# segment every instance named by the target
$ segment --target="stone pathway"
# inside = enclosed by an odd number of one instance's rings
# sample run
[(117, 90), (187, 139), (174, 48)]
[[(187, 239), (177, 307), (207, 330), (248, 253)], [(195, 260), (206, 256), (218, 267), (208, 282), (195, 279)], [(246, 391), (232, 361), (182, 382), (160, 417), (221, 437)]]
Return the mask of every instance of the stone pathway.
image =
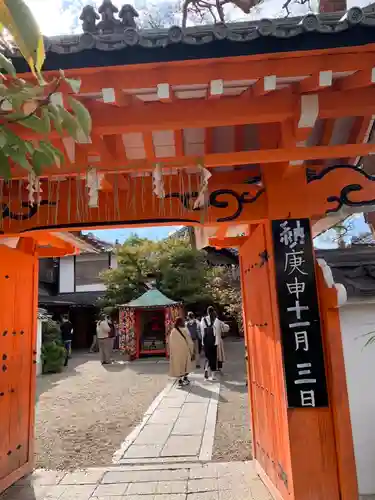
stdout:
[(145, 414), (141, 423), (131, 432), (113, 458), (113, 466), (101, 468), (90, 468), (83, 471), (65, 472), (38, 470), (33, 474), (17, 483), (0, 496), (0, 500), (272, 500), (272, 497), (257, 474), (253, 462), (211, 463), (220, 390), (220, 382), (206, 382), (202, 375), (192, 375), (191, 386), (180, 389), (172, 382), (159, 394)]
[(126, 439), (121, 447), (115, 454), (113, 458), (113, 463), (123, 464), (166, 463), (190, 461), (209, 461), (212, 457), (220, 386), (219, 382), (207, 382), (202, 375), (191, 375), (191, 385), (183, 388), (178, 388), (175, 383), (171, 383), (159, 394), (145, 414), (143, 420)]
[(69, 473), (63, 473), (51, 471), (37, 471), (30, 477), (20, 481), (0, 496), (1, 500), (185, 500), (272, 500), (271, 496), (257, 475), (252, 462), (231, 462), (233, 463), (185, 464), (172, 467), (167, 465), (129, 466), (114, 466), (110, 468), (91, 469)]

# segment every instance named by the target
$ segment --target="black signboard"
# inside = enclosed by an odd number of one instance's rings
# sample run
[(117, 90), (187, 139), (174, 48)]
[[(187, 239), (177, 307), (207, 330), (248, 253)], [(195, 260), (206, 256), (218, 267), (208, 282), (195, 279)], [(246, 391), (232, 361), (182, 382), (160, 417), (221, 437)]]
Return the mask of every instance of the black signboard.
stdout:
[(278, 302), (288, 406), (292, 408), (311, 407), (328, 407), (328, 399), (321, 330), (313, 255), (313, 250), (310, 224), (308, 219), (272, 220), (272, 229), (274, 248)]

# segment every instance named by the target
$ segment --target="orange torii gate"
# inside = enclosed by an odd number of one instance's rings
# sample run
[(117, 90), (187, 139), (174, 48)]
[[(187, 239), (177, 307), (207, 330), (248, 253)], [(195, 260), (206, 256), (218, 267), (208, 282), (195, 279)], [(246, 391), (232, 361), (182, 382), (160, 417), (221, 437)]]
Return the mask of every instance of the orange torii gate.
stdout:
[[(177, 224), (221, 227), (211, 244), (239, 247), (248, 356), (249, 393), (252, 411), (253, 453), (260, 475), (276, 498), (302, 500), (352, 500), (358, 497), (355, 463), (335, 288), (329, 288), (313, 258), (311, 226), (330, 214), (341, 215), (343, 208), (357, 210), (375, 204), (375, 187), (371, 159), (375, 149), (372, 137), (375, 108), (375, 33), (373, 12), (354, 8), (343, 15), (309, 15), (304, 18), (182, 29), (175, 27), (157, 32), (138, 31), (124, 14), (121, 22), (112, 15), (95, 24), (95, 17), (83, 15), (83, 35), (47, 39), (46, 77), (55, 75), (60, 67), (68, 77), (79, 77), (82, 82), (79, 96), (93, 115), (92, 137), (78, 144), (51, 131), (52, 142), (64, 151), (65, 162), (42, 173), (37, 203), (29, 203), (30, 190), (23, 170), (14, 166), (10, 183), (0, 180), (1, 216), (0, 221), (0, 288), (3, 301), (0, 322), (0, 491), (32, 469), (35, 372), (33, 363), (38, 257), (68, 253), (71, 249), (55, 246), (50, 232), (75, 229)], [(244, 236), (228, 237), (223, 225), (247, 227)], [(62, 88), (54, 97), (56, 102), (67, 105), (68, 89)], [(38, 140), (38, 134), (22, 129), (23, 137)], [(8, 248), (7, 241), (19, 237), (16, 248)], [(21, 60), (15, 61), (19, 71), (27, 71)], [(51, 239), (48, 247), (37, 244), (42, 239)]]

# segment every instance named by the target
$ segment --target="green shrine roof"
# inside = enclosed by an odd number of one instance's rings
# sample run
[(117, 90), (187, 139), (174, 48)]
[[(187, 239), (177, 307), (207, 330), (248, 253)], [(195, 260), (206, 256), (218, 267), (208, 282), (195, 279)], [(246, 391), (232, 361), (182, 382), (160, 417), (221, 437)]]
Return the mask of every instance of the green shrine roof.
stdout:
[(179, 303), (170, 299), (163, 294), (157, 289), (151, 289), (146, 292), (141, 296), (124, 305), (127, 307), (139, 308), (158, 307), (158, 306), (163, 307), (170, 306)]

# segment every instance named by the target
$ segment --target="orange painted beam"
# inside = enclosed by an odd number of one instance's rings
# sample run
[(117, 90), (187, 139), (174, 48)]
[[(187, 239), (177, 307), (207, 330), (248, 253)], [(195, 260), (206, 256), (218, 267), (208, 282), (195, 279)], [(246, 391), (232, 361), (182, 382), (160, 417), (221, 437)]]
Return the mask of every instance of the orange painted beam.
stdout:
[[(202, 128), (235, 125), (255, 124), (281, 122), (294, 117), (299, 107), (299, 98), (287, 89), (284, 91), (272, 92), (268, 95), (259, 97), (245, 98), (240, 96), (228, 97), (215, 100), (196, 101), (192, 100), (178, 100), (172, 103), (150, 102), (140, 107), (136, 106), (127, 108), (126, 113), (122, 108), (96, 101), (87, 101), (86, 105), (91, 114), (93, 122), (93, 134), (98, 136), (105, 135), (120, 134), (128, 132), (150, 132), (154, 130), (177, 130), (183, 128)], [(339, 91), (327, 91), (319, 94), (319, 118), (337, 118), (347, 116), (368, 116), (375, 113), (375, 88), (367, 88), (366, 89), (343, 92)], [(13, 125), (12, 129), (23, 138), (30, 139), (37, 138), (38, 134), (19, 125)], [(51, 139), (57, 137), (58, 133), (54, 131), (50, 134)]]
[(328, 71), (319, 71), (307, 78), (303, 80), (299, 83), (299, 90), (301, 94), (306, 93), (314, 92), (325, 89), (329, 88), (332, 84), (332, 71), (330, 70)]
[(365, 87), (373, 85), (373, 69), (374, 68), (370, 67), (363, 70), (357, 71), (351, 75), (344, 78), (339, 82), (339, 88), (344, 91), (356, 89)]
[(34, 255), (35, 253), (36, 247), (36, 243), (34, 238), (28, 235), (26, 236), (22, 236), (19, 240), (17, 244), (16, 249), (22, 252), (30, 255)]
[[(322, 145), (328, 146), (330, 143), (333, 131), (333, 129), (335, 121), (332, 119), (327, 119), (324, 124), (322, 137), (320, 143)], [(353, 141), (349, 141), (347, 142), (355, 143), (358, 141), (354, 140)]]
[(184, 144), (183, 131), (184, 130), (180, 129), (174, 131), (175, 152), (175, 153), (177, 157), (182, 156), (184, 156)]
[[(214, 153), (201, 156), (186, 156), (178, 158), (159, 158), (158, 161), (164, 169), (191, 167), (195, 166), (199, 163), (203, 162), (205, 166), (211, 168), (227, 166), (246, 165), (255, 165), (259, 163), (275, 163), (297, 161), (333, 159), (338, 158), (348, 158), (358, 156), (366, 156), (375, 152), (375, 144), (343, 144), (345, 145), (327, 146), (295, 147), (278, 149), (253, 150), (249, 151), (226, 153)], [(135, 160), (124, 164), (119, 162), (107, 163), (101, 163), (94, 164), (98, 171), (110, 173), (122, 173), (134, 171), (152, 171), (155, 166), (155, 160)], [(88, 162), (78, 165), (64, 165), (59, 168), (55, 168), (51, 167), (45, 170), (44, 177), (57, 176), (64, 176), (68, 174), (76, 175), (78, 173), (87, 171)], [(20, 169), (15, 169), (13, 173), (13, 178), (25, 178), (25, 172)]]
[(345, 116), (368, 116), (375, 113), (375, 88), (367, 88), (356, 90), (350, 90), (345, 92), (339, 91), (327, 91), (319, 94), (319, 118), (337, 118)]
[(231, 125), (238, 125), (250, 123), (259, 123), (278, 122), (293, 114), (295, 98), (289, 91), (251, 99), (241, 99), (241, 97), (227, 97), (215, 100), (196, 101), (178, 100), (170, 104), (157, 102), (146, 103), (142, 108), (134, 110), (130, 108), (125, 113), (120, 109), (107, 105), (94, 101), (87, 103), (87, 107), (91, 113), (93, 122), (93, 131), (100, 134), (160, 130)]
[(120, 107), (137, 106), (141, 106), (144, 104), (142, 100), (138, 99), (135, 95), (124, 92), (123, 90), (119, 88), (115, 88), (114, 90), (115, 94), (115, 105)]
[(297, 140), (296, 135), (295, 120), (291, 119), (288, 119), (288, 120), (281, 122), (280, 127), (281, 139), (281, 143), (284, 148), (291, 148), (295, 147)]
[[(125, 111), (121, 108), (97, 101), (85, 102), (86, 106), (91, 113), (93, 124), (93, 134), (99, 135), (118, 134), (129, 132), (150, 132), (154, 130), (165, 130), (187, 128), (233, 125), (238, 125), (250, 123), (264, 123), (281, 121), (293, 115), (295, 104), (295, 96), (289, 93), (277, 93), (251, 99), (241, 99), (241, 97), (228, 97), (215, 100), (196, 101), (178, 100), (172, 103), (151, 102), (139, 107), (130, 107)], [(23, 138), (33, 139), (38, 137), (37, 133), (18, 125), (13, 125), (12, 129)], [(49, 135), (53, 138), (59, 135), (54, 131)]]
[[(365, 143), (369, 138), (370, 131), (372, 121), (372, 117), (356, 117), (351, 131), (347, 142)], [(359, 155), (356, 157), (351, 157), (346, 161), (350, 164), (355, 164), (357, 159)]]
[(221, 224), (218, 228), (213, 238), (217, 240), (223, 240), (226, 236), (229, 226), (228, 224)]
[(211, 154), (213, 150), (213, 128), (209, 127), (210, 128), (206, 128), (204, 132), (204, 151), (206, 155)]
[(268, 75), (259, 79), (251, 88), (252, 92), (254, 96), (261, 96), (266, 95), (276, 90), (276, 75)]
[(75, 253), (76, 247), (72, 244), (68, 242), (49, 232), (44, 232), (43, 234), (39, 233), (32, 234), (34, 233), (29, 233), (35, 240), (38, 246), (48, 246), (55, 247), (59, 249), (63, 249), (71, 253)]
[[(210, 81), (219, 79), (228, 80), (241, 80), (245, 79), (256, 80), (268, 75), (275, 75), (279, 77), (306, 76), (325, 70), (331, 70), (335, 72), (356, 71), (372, 68), (374, 64), (374, 45), (358, 46), (354, 52), (352, 48), (341, 48), (329, 50), (303, 51), (298, 51), (291, 53), (272, 54), (272, 58), (267, 55), (232, 57), (221, 59), (203, 59), (191, 61), (185, 61), (131, 65), (103, 68), (89, 68), (69, 69), (65, 70), (66, 76), (82, 78), (81, 92), (86, 93), (99, 91), (103, 88), (135, 89), (155, 87), (161, 83), (166, 82), (172, 85), (206, 84)], [(46, 77), (58, 76), (58, 71), (44, 71)], [(31, 78), (29, 74), (22, 74), (23, 78)]]
[(235, 143), (234, 147), (235, 151), (243, 151), (245, 148), (245, 127), (244, 125), (240, 125), (235, 127)]
[(208, 239), (209, 243), (210, 246), (218, 248), (237, 248), (242, 246), (248, 240), (248, 236), (240, 236), (236, 237), (226, 237), (223, 239), (213, 237)]
[(155, 158), (155, 152), (153, 140), (153, 136), (151, 131), (148, 131), (143, 133), (143, 137), (144, 147), (147, 158), (151, 159)]
[(102, 141), (107, 151), (111, 156), (119, 161), (124, 162), (127, 160), (125, 148), (122, 139), (121, 135), (106, 135), (102, 137)]
[[(153, 195), (152, 178), (129, 178), (129, 192), (143, 194), (135, 197), (121, 197), (121, 203), (116, 203), (115, 193), (98, 191), (98, 208), (88, 208), (88, 195), (84, 188), (85, 180), (52, 182), (41, 181), (45, 202), (34, 211), (21, 205), (22, 200), (19, 196), (20, 188), (25, 201), (28, 195), (26, 189), (20, 187), (17, 181), (13, 181), (9, 191), (4, 192), (2, 203), (12, 207), (12, 215), (4, 217), (2, 228), (5, 236), (15, 236), (21, 232), (31, 231), (34, 239), (37, 230), (82, 229), (95, 226), (99, 228), (113, 225), (121, 227), (162, 224), (166, 225), (177, 224), (191, 225), (202, 224), (217, 227), (220, 223), (237, 225), (255, 223), (262, 219), (271, 218), (297, 217), (321, 216), (329, 212), (337, 211), (345, 201), (358, 207), (375, 199), (375, 181), (368, 179), (358, 170), (346, 167), (340, 169), (328, 170), (322, 178), (307, 183), (304, 168), (297, 168), (292, 182), (284, 173), (283, 164), (275, 165), (266, 165), (262, 167), (263, 187), (243, 183), (246, 178), (239, 182), (240, 175), (235, 184), (236, 172), (224, 175), (213, 175), (209, 182), (207, 196), (210, 203), (204, 210), (193, 210), (197, 194), (189, 191), (188, 175), (184, 173), (177, 175), (165, 176), (166, 199), (160, 200)], [(185, 186), (185, 191), (181, 193), (181, 185)], [(344, 187), (346, 195), (342, 197)]]

